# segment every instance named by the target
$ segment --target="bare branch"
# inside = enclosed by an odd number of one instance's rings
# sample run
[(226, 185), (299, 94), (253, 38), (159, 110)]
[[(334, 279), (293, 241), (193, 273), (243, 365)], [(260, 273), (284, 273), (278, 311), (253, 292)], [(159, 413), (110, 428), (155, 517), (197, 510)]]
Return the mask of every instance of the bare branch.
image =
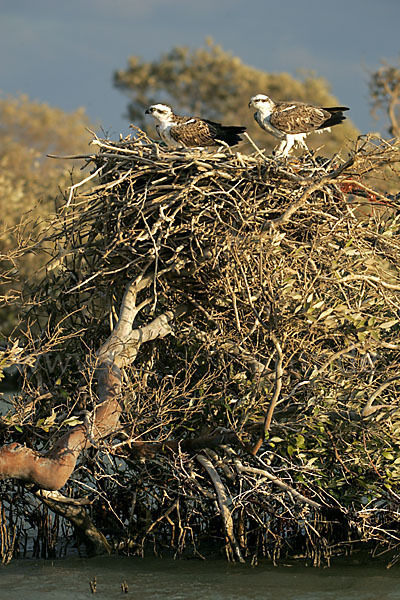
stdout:
[(206, 456), (198, 454), (196, 458), (201, 465), (206, 469), (214, 485), (217, 495), (220, 512), (228, 539), (239, 562), (245, 562), (241, 554), (240, 548), (235, 537), (232, 517), (230, 509), (232, 505), (232, 499), (228, 496), (219, 476), (211, 461)]

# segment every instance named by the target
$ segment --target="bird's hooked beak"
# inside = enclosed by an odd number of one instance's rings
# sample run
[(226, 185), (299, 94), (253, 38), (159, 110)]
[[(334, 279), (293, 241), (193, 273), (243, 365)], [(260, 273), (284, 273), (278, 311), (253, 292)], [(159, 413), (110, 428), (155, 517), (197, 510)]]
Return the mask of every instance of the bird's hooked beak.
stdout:
[(253, 105), (253, 100), (251, 99), (248, 104), (248, 106), (250, 109)]
[(151, 114), (152, 110), (151, 112), (151, 108), (150, 110), (149, 108), (145, 110), (145, 114)]

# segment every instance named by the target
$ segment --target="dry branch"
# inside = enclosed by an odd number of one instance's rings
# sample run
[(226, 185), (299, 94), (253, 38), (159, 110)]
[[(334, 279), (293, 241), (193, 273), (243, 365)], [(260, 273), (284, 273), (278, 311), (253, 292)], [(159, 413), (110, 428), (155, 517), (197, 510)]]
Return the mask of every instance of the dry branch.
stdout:
[(215, 468), (210, 460), (206, 456), (198, 454), (197, 457), (198, 462), (206, 469), (212, 481), (216, 491), (220, 511), (224, 524), (227, 537), (234, 553), (239, 561), (240, 562), (245, 562), (242, 555), (234, 534), (234, 529), (231, 511), (232, 501), (228, 496), (221, 480)]

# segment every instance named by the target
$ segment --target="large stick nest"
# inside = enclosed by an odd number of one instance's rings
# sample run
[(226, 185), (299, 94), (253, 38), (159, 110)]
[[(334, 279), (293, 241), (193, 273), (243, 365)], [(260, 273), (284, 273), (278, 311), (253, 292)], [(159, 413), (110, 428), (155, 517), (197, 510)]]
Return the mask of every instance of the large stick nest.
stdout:
[[(243, 351), (262, 361), (268, 356), (266, 322), (292, 347), (289, 355), (300, 357), (304, 347), (313, 364), (342, 348), (343, 344), (359, 341), (356, 322), (363, 319), (358, 297), (362, 294), (368, 316), (372, 317), (376, 308), (377, 325), (388, 320), (397, 291), (398, 259), (396, 200), (385, 193), (385, 182), (380, 181), (381, 192), (370, 191), (371, 176), (377, 173), (391, 182), (399, 150), (393, 145), (362, 140), (346, 161), (336, 157), (330, 160), (307, 156), (283, 164), (258, 152), (249, 156), (223, 149), (215, 152), (196, 150), (170, 151), (142, 137), (111, 143), (104, 140), (94, 140), (100, 151), (87, 160), (95, 165), (91, 177), (98, 175), (99, 183), (88, 192), (70, 198), (60, 215), (54, 237), (61, 250), (49, 265), (56, 277), (51, 288), (67, 314), (77, 310), (70, 324), (77, 331), (90, 329), (95, 348), (103, 327), (108, 326), (101, 317), (116, 311), (127, 281), (151, 274), (154, 283), (144, 291), (146, 305), (138, 318), (140, 322), (161, 311), (186, 302), (193, 310), (192, 332), (214, 345), (218, 342), (240, 345)], [(348, 190), (355, 190), (356, 195), (349, 196)]]

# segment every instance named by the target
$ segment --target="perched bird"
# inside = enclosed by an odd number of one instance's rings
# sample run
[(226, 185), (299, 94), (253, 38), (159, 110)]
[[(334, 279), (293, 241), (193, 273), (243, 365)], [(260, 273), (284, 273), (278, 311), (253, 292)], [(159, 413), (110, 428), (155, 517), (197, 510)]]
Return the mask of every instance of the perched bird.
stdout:
[(324, 108), (300, 102), (273, 102), (267, 95), (259, 94), (250, 98), (249, 108), (254, 107), (256, 111), (254, 118), (261, 128), (270, 133), (281, 141), (274, 154), (287, 157), (294, 144), (298, 145), (308, 150), (304, 140), (312, 132), (320, 133), (330, 130), (331, 126), (339, 124), (346, 118), (342, 112), (350, 109), (344, 106)]
[(184, 117), (175, 115), (170, 106), (163, 104), (156, 104), (149, 107), (144, 114), (150, 114), (156, 121), (156, 129), (159, 136), (167, 145), (172, 147), (183, 146), (187, 147), (196, 146), (209, 146), (218, 145), (218, 143), (223, 142), (231, 146), (238, 144), (242, 139), (239, 134), (245, 131), (247, 127), (229, 126), (225, 126), (212, 121), (195, 117)]

